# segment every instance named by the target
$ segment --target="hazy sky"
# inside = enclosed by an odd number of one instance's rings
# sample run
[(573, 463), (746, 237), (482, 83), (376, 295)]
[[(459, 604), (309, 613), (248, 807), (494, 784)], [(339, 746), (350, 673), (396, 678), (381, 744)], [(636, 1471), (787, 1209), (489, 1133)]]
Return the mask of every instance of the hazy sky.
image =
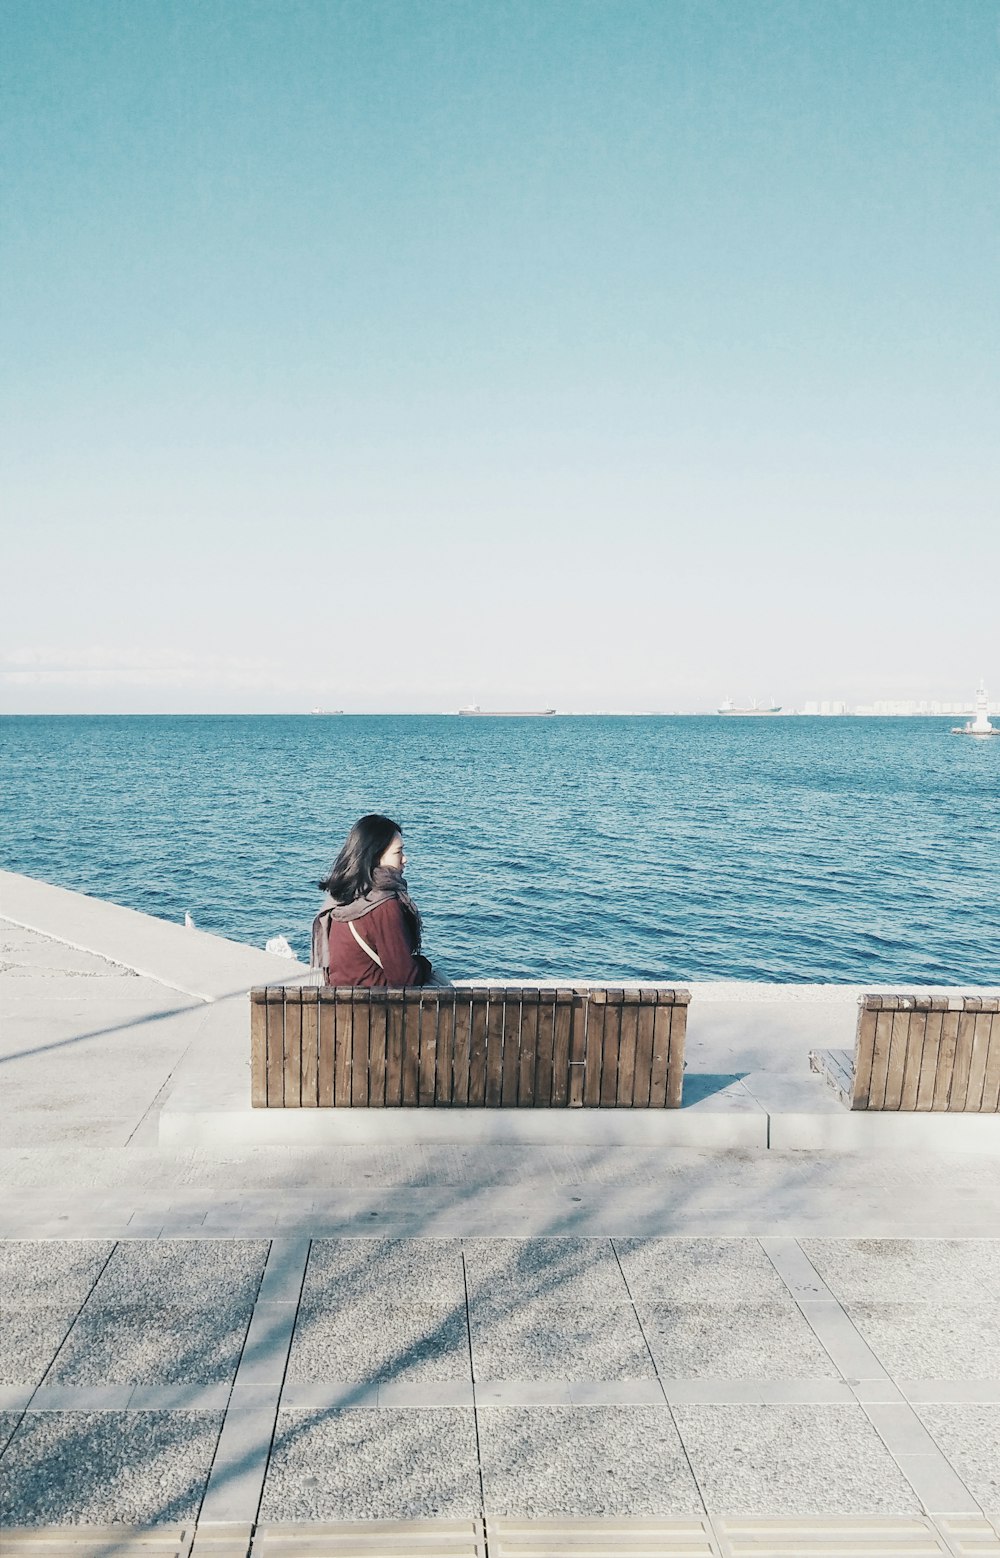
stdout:
[(4, 0), (6, 187), (1, 259), (5, 533), (0, 692), (8, 711), (442, 709), (460, 705), (686, 709), (742, 697), (961, 696), (981, 673), (1000, 691), (1000, 244), (1000, 6), (992, 0), (122, 0)]

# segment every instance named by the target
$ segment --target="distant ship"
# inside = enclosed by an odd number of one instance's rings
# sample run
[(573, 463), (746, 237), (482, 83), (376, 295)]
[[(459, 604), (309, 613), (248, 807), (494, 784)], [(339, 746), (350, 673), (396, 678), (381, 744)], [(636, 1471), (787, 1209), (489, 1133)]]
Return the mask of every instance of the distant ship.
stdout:
[(728, 697), (717, 710), (718, 714), (730, 716), (756, 716), (775, 715), (780, 713), (783, 706), (773, 703), (762, 705), (754, 699), (748, 707), (737, 707)]
[(469, 717), (543, 717), (554, 716), (556, 712), (554, 708), (535, 710), (485, 710), (476, 705), (471, 705), (458, 710), (459, 715)]
[(984, 683), (980, 682), (976, 697), (974, 718), (963, 726), (953, 728), (952, 733), (964, 734), (976, 737), (1000, 736), (1000, 729), (993, 726), (989, 718), (989, 708), (988, 697)]
[(320, 708), (314, 708), (310, 710), (311, 715), (318, 716), (325, 716), (342, 715), (344, 710), (332, 710)]

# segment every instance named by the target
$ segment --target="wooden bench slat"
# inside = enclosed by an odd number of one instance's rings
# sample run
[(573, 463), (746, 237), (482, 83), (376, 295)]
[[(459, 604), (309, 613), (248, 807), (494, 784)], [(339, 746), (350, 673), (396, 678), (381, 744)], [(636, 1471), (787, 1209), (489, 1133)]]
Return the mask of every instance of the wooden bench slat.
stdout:
[(934, 1089), (941, 1038), (944, 1013), (939, 1007), (932, 1009), (926, 1014), (923, 1043), (921, 1049), (921, 1063), (916, 1098), (913, 1107), (919, 1111), (929, 1111), (933, 1108)]
[(899, 1099), (896, 1107), (909, 1112), (915, 1109), (921, 1068), (928, 1013), (919, 1006), (910, 1016), (908, 1027), (900, 1038), (903, 1055), (903, 1063)]
[(940, 1042), (938, 1048), (932, 1108), (936, 1111), (947, 1110), (958, 1034), (959, 1014), (958, 1010), (947, 1010), (942, 1015), (942, 1026)]
[(980, 1010), (973, 1013), (973, 1028), (969, 1072), (965, 1103), (965, 1109), (971, 1112), (981, 1112), (989, 1052), (989, 1044), (991, 1021), (991, 1013)]
[(467, 1103), (469, 1107), (483, 1107), (485, 1103), (486, 1089), (488, 1018), (488, 1002), (472, 999), (470, 1004), (469, 1083)]
[(862, 998), (858, 1027), (852, 1107), (856, 1109), (867, 1109), (871, 1103), (875, 1037), (878, 1019), (878, 1008), (872, 1006), (866, 998)]
[(587, 1057), (587, 1027), (589, 1004), (583, 995), (570, 991), (571, 1000), (568, 1091), (566, 1101), (567, 1107), (578, 1108), (583, 1106), (585, 1097)]
[(958, 1014), (959, 1018), (954, 1057), (954, 1064), (947, 1106), (949, 1111), (965, 1111), (971, 1067), (974, 1032), (976, 1019), (975, 1012), (966, 1007)]
[(351, 1107), (353, 1086), (353, 1004), (335, 998), (333, 1004), (334, 1026), (334, 1101), (336, 1107)]
[(505, 1001), (497, 992), (490, 992), (487, 1009), (485, 1046), (486, 1054), (484, 1089), (484, 1105), (492, 1109), (500, 1105), (502, 1095)]
[(334, 1001), (325, 998), (327, 992), (319, 991), (317, 1033), (317, 1105), (324, 1108), (334, 1106), (336, 1099), (336, 1006)]
[(910, 1032), (913, 1014), (907, 1010), (897, 1009), (892, 1016), (886, 1072), (884, 1108), (888, 1111), (894, 1111), (900, 1108)]
[(552, 1096), (555, 1011), (555, 994), (551, 991), (540, 991), (537, 1017), (533, 1103), (535, 1107), (551, 1107)]
[(502, 1085), (500, 1107), (513, 1107), (517, 1104), (520, 1063), (519, 1051), (521, 1014), (519, 994), (508, 990), (505, 1000), (503, 1025), (504, 1029), (502, 1065)]
[[(636, 1058), (639, 1014), (638, 991), (624, 992), (619, 1018), (618, 1065), (616, 1092), (616, 1106), (632, 1108), (634, 1099)], [(625, 998), (630, 995), (636, 996), (634, 1002)]]
[(456, 1106), (468, 1106), (471, 1076), (471, 1003), (467, 991), (457, 992), (455, 1003), (453, 1054), (453, 1075), (451, 1101)]
[(266, 1090), (268, 1107), (284, 1106), (284, 1020), (285, 1006), (283, 990), (268, 986), (266, 994), (266, 1067), (267, 1071)]
[(284, 1101), (285, 1107), (299, 1107), (301, 1103), (302, 1054), (301, 1045), (301, 990), (297, 990), (293, 996), (286, 997), (284, 1013), (284, 1036), (283, 1073)]
[(431, 1107), (435, 1101), (435, 1094), (437, 1067), (437, 1043), (439, 1003), (436, 998), (422, 996), (419, 1011), (417, 1042), (419, 1047), (418, 1066), (418, 1105)]
[(267, 1015), (266, 1000), (261, 992), (254, 992), (251, 997), (251, 1107), (267, 1107)]
[(883, 1006), (877, 1013), (874, 1040), (870, 1091), (868, 1107), (881, 1110), (885, 1107), (886, 1090), (893, 1024), (895, 1016), (895, 1007), (890, 1008)]
[(318, 1039), (319, 1015), (318, 990), (314, 987), (303, 987), (301, 994), (301, 1024), (300, 1035), (301, 1057), (300, 1107), (318, 1107)]
[(656, 992), (644, 988), (640, 993), (640, 1005), (638, 1013), (633, 1095), (633, 1107), (648, 1108), (650, 1100), (655, 1018)]
[(670, 1021), (670, 1046), (668, 1054), (668, 1067), (665, 1106), (675, 1108), (681, 1105), (684, 1068), (684, 1057), (686, 1034), (687, 1008), (684, 1002), (671, 1001), (669, 1005)]
[(453, 1077), (452, 1068), (455, 1019), (455, 1000), (451, 992), (442, 992), (438, 1004), (438, 1019), (436, 1057), (435, 1103), (439, 1106), (450, 1106), (452, 1102)]
[(994, 1003), (994, 1008), (990, 1013), (990, 1023), (989, 1046), (981, 1108), (982, 1112), (1000, 1112), (1000, 1013), (995, 1009), (998, 1003)]
[(551, 1103), (552, 1107), (565, 1107), (569, 1104), (570, 1082), (570, 1053), (574, 1012), (574, 993), (568, 989), (559, 989), (555, 995), (553, 1023), (553, 1045)]
[(600, 1107), (601, 1099), (604, 1040), (604, 1018), (607, 1005), (595, 1001), (588, 995), (584, 997), (586, 1034), (585, 1041), (585, 1073), (583, 1102), (585, 1107)]
[(368, 1020), (369, 1024), (367, 1074), (369, 1107), (385, 1107), (386, 1095), (387, 1029), (387, 1008), (384, 1001), (372, 999), (369, 993), (368, 1006)]
[(370, 1004), (367, 998), (367, 992), (359, 990), (350, 994), (352, 1067), (351, 1096), (352, 1107), (367, 1106), (369, 1102), (369, 1052)]
[(403, 1094), (403, 1070), (405, 1009), (403, 991), (386, 992), (389, 998), (384, 1004), (385, 1080), (384, 1098), (386, 1107), (401, 1107)]
[(525, 988), (521, 992), (520, 1006), (519, 1067), (517, 1102), (519, 1107), (534, 1107), (535, 1065), (538, 1025), (538, 990)]
[[(600, 1102), (602, 1107), (613, 1107), (617, 1104), (618, 1090), (619, 1046), (621, 1027), (621, 991), (617, 989), (596, 994), (597, 1005), (603, 1005), (603, 1046)], [(599, 999), (602, 994), (605, 1000)]]

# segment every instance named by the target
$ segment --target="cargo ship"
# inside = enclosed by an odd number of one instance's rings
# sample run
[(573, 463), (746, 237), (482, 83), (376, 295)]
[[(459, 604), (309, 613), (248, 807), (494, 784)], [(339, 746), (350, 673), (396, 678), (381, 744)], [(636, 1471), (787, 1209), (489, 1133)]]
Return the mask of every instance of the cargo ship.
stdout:
[(717, 710), (718, 715), (735, 716), (761, 716), (776, 715), (780, 713), (782, 706), (772, 702), (768, 704), (763, 705), (754, 700), (747, 707), (737, 707), (728, 697)]
[(505, 717), (509, 718), (542, 717), (554, 716), (557, 711), (553, 708), (537, 710), (485, 710), (476, 705), (471, 705), (458, 710), (459, 715), (469, 717)]

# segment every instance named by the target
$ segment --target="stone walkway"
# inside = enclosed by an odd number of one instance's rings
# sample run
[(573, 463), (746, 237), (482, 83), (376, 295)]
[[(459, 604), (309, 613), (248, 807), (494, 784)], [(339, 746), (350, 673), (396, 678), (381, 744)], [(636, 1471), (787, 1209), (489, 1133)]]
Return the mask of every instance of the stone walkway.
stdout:
[(303, 1553), (624, 1554), (989, 1553), (1000, 1554), (1000, 1159), (561, 1147), (162, 1150), (156, 1139), (156, 1112), (177, 1066), (243, 1012), (219, 993), (212, 1003), (15, 925), (0, 923), (0, 1001), (3, 1009), (0, 1252), (0, 1515), (10, 1558), (22, 1550), (12, 1526), (33, 1529), (28, 1551), (126, 1553), (128, 1528), (156, 1522), (158, 1551), (255, 1554)]

